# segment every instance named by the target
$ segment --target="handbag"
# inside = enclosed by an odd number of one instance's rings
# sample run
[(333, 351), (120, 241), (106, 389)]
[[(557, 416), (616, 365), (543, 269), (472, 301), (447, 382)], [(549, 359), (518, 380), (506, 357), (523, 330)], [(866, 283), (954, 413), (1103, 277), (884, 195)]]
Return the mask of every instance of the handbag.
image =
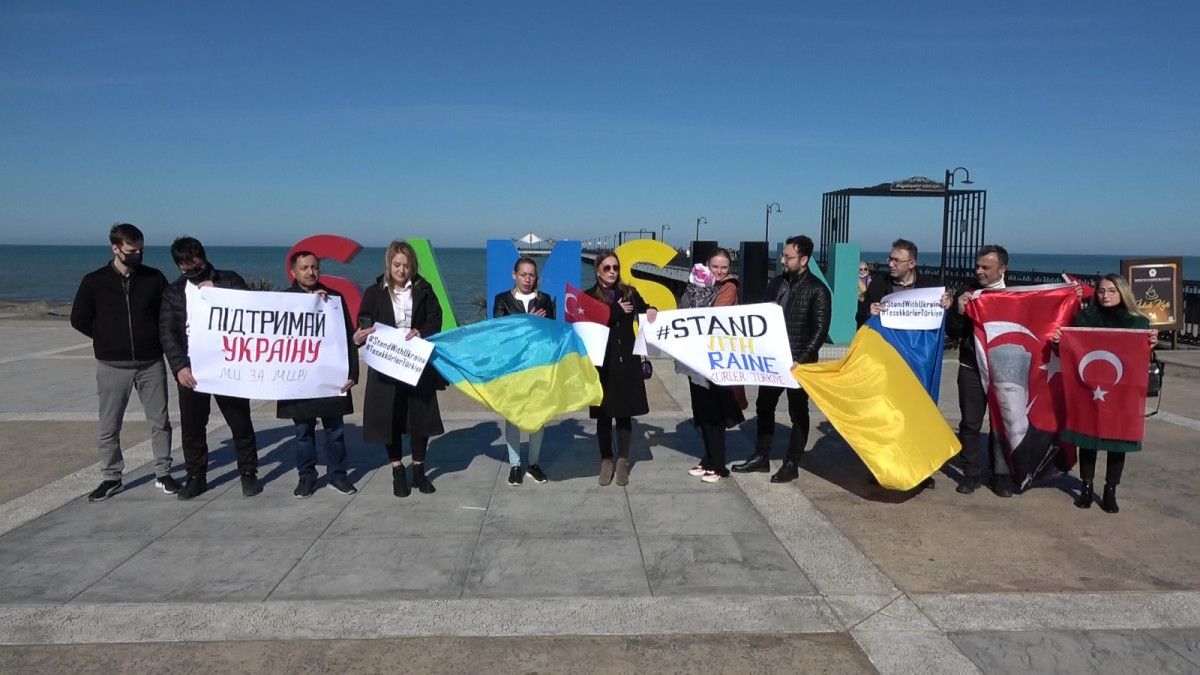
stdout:
[(641, 361), (641, 367), (642, 379), (647, 380), (653, 376), (653, 368), (652, 364), (648, 358), (643, 357)]
[(1154, 410), (1144, 415), (1148, 418), (1157, 414), (1161, 406), (1161, 390), (1163, 378), (1165, 371), (1165, 363), (1158, 359), (1156, 351), (1152, 350), (1148, 370), (1148, 376), (1147, 397), (1156, 397), (1158, 400)]

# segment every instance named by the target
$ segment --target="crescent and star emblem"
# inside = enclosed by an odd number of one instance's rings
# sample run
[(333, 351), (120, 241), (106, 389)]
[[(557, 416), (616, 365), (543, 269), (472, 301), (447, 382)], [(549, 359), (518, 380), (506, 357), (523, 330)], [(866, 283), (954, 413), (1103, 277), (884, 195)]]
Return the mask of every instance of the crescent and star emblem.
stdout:
[[(1087, 353), (1080, 361), (1077, 369), (1080, 380), (1086, 384), (1085, 371), (1088, 365), (1097, 361), (1104, 361), (1109, 363), (1115, 368), (1116, 376), (1112, 384), (1115, 385), (1120, 382), (1123, 376), (1123, 365), (1120, 359), (1112, 352), (1103, 350), (1097, 350)], [(1098, 384), (1093, 391), (1093, 400), (1097, 400), (1104, 401), (1108, 391), (1103, 390)]]

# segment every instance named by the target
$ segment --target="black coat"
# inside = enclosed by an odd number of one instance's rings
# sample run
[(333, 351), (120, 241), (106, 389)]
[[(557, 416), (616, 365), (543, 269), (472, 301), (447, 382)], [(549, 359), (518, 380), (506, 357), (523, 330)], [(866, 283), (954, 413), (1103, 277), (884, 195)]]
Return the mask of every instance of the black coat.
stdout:
[[(634, 324), (637, 316), (650, 308), (632, 286), (630, 298), (634, 308), (632, 313), (626, 314), (616, 301), (610, 303), (609, 337), (603, 367), (597, 367), (603, 390), (603, 398), (600, 406), (590, 406), (590, 416), (630, 417), (646, 414), (649, 410), (641, 366), (641, 357), (632, 354), (635, 339)], [(586, 292), (595, 298), (596, 285)]]
[[(167, 361), (172, 373), (176, 374), (184, 368), (190, 368), (190, 360), (188, 356), (187, 325), (187, 314), (185, 286), (189, 281), (183, 275), (167, 286), (163, 293), (159, 321), (159, 335)], [(241, 290), (249, 290), (248, 286), (243, 278), (235, 272), (216, 269), (209, 263), (206, 274), (196, 282), (210, 281), (217, 287)]]
[(764, 301), (780, 304), (783, 309), (788, 337), (793, 359), (800, 364), (817, 362), (820, 348), (827, 339), (831, 316), (831, 299), (829, 289), (810, 272), (805, 271), (797, 276), (789, 275), (779, 275), (772, 279), (766, 291)]
[(92, 339), (95, 358), (104, 361), (155, 361), (162, 358), (163, 350), (159, 336), (160, 309), (163, 292), (167, 285), (166, 277), (157, 269), (146, 266), (133, 267), (128, 278), (121, 276), (111, 262), (88, 274), (82, 279), (71, 308), (70, 323), (76, 330)]
[[(511, 290), (497, 294), (494, 299), (493, 319), (514, 314), (527, 313), (524, 304), (514, 296)], [(541, 291), (536, 291), (536, 296), (531, 304), (530, 310), (543, 309), (546, 313), (546, 318), (555, 319), (555, 305), (552, 298), (547, 294)]]
[[(352, 396), (348, 393), (343, 396), (336, 396), (301, 399), (281, 400), (277, 402), (277, 418), (299, 420), (348, 415), (354, 413)], [(346, 333), (346, 341), (348, 357), (348, 379), (356, 383), (359, 379), (359, 358), (353, 342), (354, 326), (351, 322), (347, 306), (343, 300), (342, 310)], [(341, 294), (318, 283), (316, 290), (324, 290), (329, 296), (341, 298)], [(309, 292), (296, 282), (284, 292), (304, 293)]]
[[(427, 437), (444, 433), (436, 392), (440, 379), (432, 366), (427, 366), (415, 388), (368, 367), (363, 414), (363, 439), (372, 443), (397, 444), (403, 433)], [(440, 332), (442, 323), (442, 310), (431, 285), (419, 275), (412, 279), (413, 326), (423, 338)], [(395, 326), (396, 321), (388, 288), (378, 282), (365, 289), (359, 316), (368, 316), (376, 323)]]
[[(888, 273), (872, 274), (871, 279), (862, 301), (859, 302), (856, 314), (856, 323), (859, 327), (870, 318), (870, 304), (881, 302), (883, 298), (895, 291), (890, 277)], [(914, 283), (910, 288), (927, 288), (941, 286), (940, 280), (935, 277), (924, 277), (917, 273)]]

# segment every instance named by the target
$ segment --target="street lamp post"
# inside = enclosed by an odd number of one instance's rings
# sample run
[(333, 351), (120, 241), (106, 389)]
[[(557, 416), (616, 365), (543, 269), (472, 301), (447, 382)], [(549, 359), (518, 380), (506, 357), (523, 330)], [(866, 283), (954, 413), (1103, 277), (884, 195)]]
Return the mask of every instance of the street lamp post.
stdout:
[(781, 213), (781, 209), (779, 203), (773, 202), (766, 205), (766, 219), (764, 237), (764, 241), (769, 245), (769, 228), (770, 216), (772, 212)]
[(670, 224), (662, 224), (660, 232), (660, 241), (665, 242), (665, 231), (670, 229)]
[(701, 224), (707, 224), (708, 220), (704, 217), (698, 217), (696, 220), (696, 230), (695, 241), (699, 241), (699, 232)]
[(959, 166), (951, 170), (946, 170), (944, 188), (943, 225), (940, 273), (940, 281), (944, 286), (946, 275), (947, 266), (949, 221), (951, 189), (954, 184), (955, 175), (960, 171), (964, 172), (963, 184), (968, 185), (972, 184), (969, 171), (966, 167)]

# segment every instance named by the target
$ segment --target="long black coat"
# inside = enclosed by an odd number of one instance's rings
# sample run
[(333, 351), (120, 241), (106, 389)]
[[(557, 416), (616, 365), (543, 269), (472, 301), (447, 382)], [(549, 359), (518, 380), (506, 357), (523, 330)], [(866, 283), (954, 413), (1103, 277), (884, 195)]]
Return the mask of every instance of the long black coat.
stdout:
[[(277, 418), (299, 420), (348, 415), (354, 413), (352, 396), (348, 394), (343, 396), (337, 396), (301, 399), (281, 400), (277, 402)], [(348, 359), (348, 379), (356, 383), (359, 379), (359, 357), (353, 341), (354, 326), (350, 319), (348, 308), (343, 300), (342, 310), (346, 334), (346, 340)], [(316, 289), (325, 291), (329, 296), (341, 298), (341, 294), (318, 283)], [(309, 293), (296, 282), (284, 292)]]
[[(444, 433), (436, 392), (439, 379), (433, 367), (428, 366), (414, 387), (382, 374), (372, 368), (368, 368), (363, 415), (363, 436), (365, 441), (373, 443), (395, 444), (400, 442), (401, 434), (409, 433), (415, 436), (432, 436)], [(419, 275), (412, 279), (413, 326), (423, 338), (438, 333), (442, 324), (442, 311), (431, 285)], [(381, 283), (376, 283), (365, 290), (359, 316), (368, 316), (376, 323), (395, 326), (396, 321), (388, 288)]]
[[(631, 417), (648, 413), (649, 409), (641, 367), (641, 357), (632, 354), (635, 339), (634, 326), (637, 315), (646, 312), (649, 307), (635, 289), (630, 288), (630, 298), (635, 310), (627, 315), (615, 300), (610, 304), (609, 335), (603, 367), (597, 367), (603, 390), (603, 398), (600, 406), (592, 406), (589, 411), (592, 418), (597, 418), (602, 415), (613, 417)], [(595, 298), (596, 286), (586, 292)]]

